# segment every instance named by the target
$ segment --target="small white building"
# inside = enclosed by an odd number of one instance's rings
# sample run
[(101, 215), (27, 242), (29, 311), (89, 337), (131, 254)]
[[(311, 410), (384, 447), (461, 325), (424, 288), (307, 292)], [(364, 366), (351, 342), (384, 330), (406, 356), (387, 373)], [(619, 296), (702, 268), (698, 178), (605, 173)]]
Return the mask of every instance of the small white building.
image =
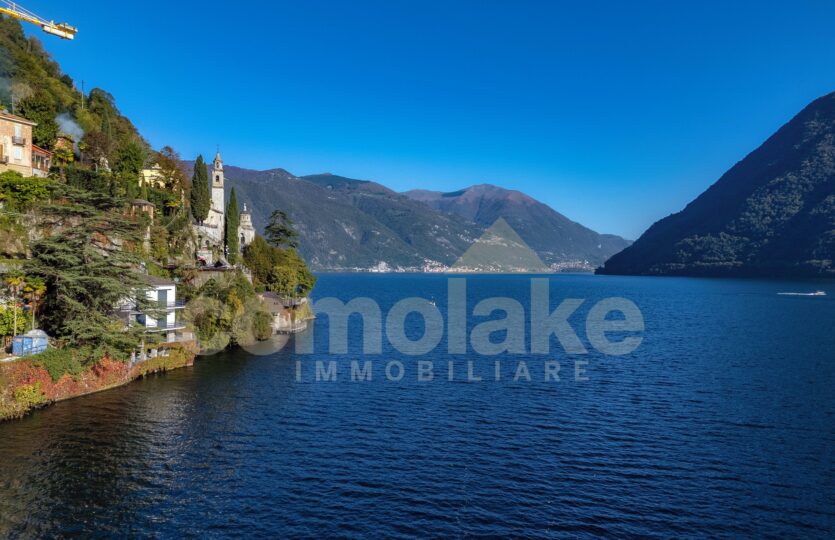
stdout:
[(128, 323), (141, 325), (150, 333), (164, 333), (163, 342), (171, 343), (182, 340), (182, 331), (186, 329), (185, 323), (180, 320), (177, 313), (184, 309), (184, 303), (176, 301), (176, 283), (170, 280), (147, 275), (142, 275), (143, 279), (147, 285), (146, 295), (153, 308), (146, 313), (140, 309), (135, 300), (127, 300), (121, 307), (121, 312), (127, 315)]

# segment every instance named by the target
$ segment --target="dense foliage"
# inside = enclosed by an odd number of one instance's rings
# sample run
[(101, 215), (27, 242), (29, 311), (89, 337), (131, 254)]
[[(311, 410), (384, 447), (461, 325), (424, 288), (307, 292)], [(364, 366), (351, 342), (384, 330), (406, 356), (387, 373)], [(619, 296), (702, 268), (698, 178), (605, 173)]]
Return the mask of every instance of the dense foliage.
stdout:
[(316, 279), (294, 249), (283, 249), (272, 246), (262, 237), (257, 235), (252, 243), (244, 248), (244, 264), (251, 270), (255, 287), (287, 296), (306, 296), (315, 285)]
[(285, 211), (279, 210), (274, 210), (271, 215), (265, 228), (265, 235), (268, 242), (275, 247), (282, 248), (286, 247), (294, 249), (298, 247), (297, 234), (293, 226), (294, 224)]
[(190, 197), (191, 211), (193, 217), (198, 223), (202, 223), (208, 216), (211, 206), (211, 200), (208, 182), (208, 173), (202, 155), (199, 155), (194, 163)]
[(0, 172), (0, 201), (5, 203), (7, 211), (26, 212), (36, 202), (49, 199), (56, 185), (53, 180), (46, 178), (26, 178), (14, 171)]
[(54, 98), (44, 90), (38, 90), (17, 102), (15, 113), (37, 123), (33, 128), (32, 140), (34, 144), (44, 148), (53, 148), (58, 136), (59, 127), (56, 121), (57, 110)]
[[(26, 37), (19, 21), (0, 15), (0, 105), (39, 124), (34, 128), (33, 142), (49, 150), (53, 150), (58, 136), (62, 132), (79, 144), (83, 160), (99, 165), (108, 163), (119, 174), (134, 175), (137, 164), (148, 150), (148, 146), (131, 122), (117, 110), (113, 96), (103, 90), (94, 87), (87, 95), (82, 95), (68, 75), (62, 73), (57, 63), (52, 60), (37, 37)], [(65, 149), (57, 152), (56, 159), (72, 160), (72, 152)]]
[(230, 193), (229, 199), (227, 205), (225, 215), (225, 227), (224, 236), (226, 245), (227, 257), (227, 261), (231, 264), (236, 264), (239, 256), (240, 246), (240, 240), (238, 235), (239, 227), (239, 212), (234, 187)]
[[(34, 364), (47, 370), (54, 382), (66, 373), (76, 377), (105, 355), (124, 361), (140, 344), (155, 341), (161, 334), (148, 334), (136, 325), (127, 325), (127, 314), (118, 312), (121, 303), (135, 298), (138, 310), (155, 318), (160, 314), (145, 298), (143, 272), (168, 279), (173, 273), (184, 278), (177, 289), (188, 298), (200, 297), (218, 308), (195, 314), (193, 321), (198, 335), (211, 341), (214, 335), (229, 335), (228, 343), (242, 343), (271, 336), (272, 316), (266, 312), (242, 268), (228, 269), (223, 279), (212, 279), (197, 290), (189, 283), (196, 283), (195, 254), (198, 239), (192, 225), (204, 222), (212, 205), (207, 170), (201, 155), (196, 161), (191, 182), (175, 149), (167, 146), (154, 153), (129, 120), (120, 113), (111, 94), (96, 88), (84, 96), (44, 50), (36, 38), (25, 38), (19, 22), (0, 16), (0, 105), (37, 123), (33, 141), (53, 152), (53, 167), (48, 178), (25, 178), (15, 172), (0, 173), (0, 256), (7, 272), (2, 278), (4, 304), (0, 305), (0, 335), (10, 335), (38, 325), (48, 333), (55, 347), (33, 359)], [(261, 239), (267, 255), (254, 257), (266, 265), (257, 270), (263, 281), (258, 287), (304, 295), (313, 286), (313, 277), (295, 251), (272, 248)], [(225, 242), (231, 263), (240, 263), (237, 201), (234, 189), (228, 200)], [(32, 387), (20, 399), (36, 400), (39, 389)]]
[(138, 274), (130, 270), (142, 261), (128, 246), (140, 242), (141, 221), (124, 216), (124, 201), (99, 192), (91, 192), (69, 186), (60, 186), (62, 204), (46, 205), (41, 209), (50, 225), (56, 232), (37, 241), (32, 247), (32, 256), (23, 265), (25, 274), (40, 278), (46, 285), (46, 292), (43, 296), (41, 323), (46, 332), (73, 347), (91, 347), (99, 356), (105, 353), (122, 357), (134, 349), (139, 341), (134, 331), (125, 331), (124, 322), (112, 317), (114, 307), (126, 299), (137, 295), (145, 286)]
[(241, 272), (233, 272), (219, 278), (210, 279), (200, 288), (190, 292), (191, 299), (184, 314), (194, 329), (201, 347), (205, 351), (221, 350), (232, 344), (245, 345), (267, 337), (271, 334), (271, 329), (264, 326), (272, 323), (272, 316), (264, 310), (262, 304), (257, 298), (253, 286)]

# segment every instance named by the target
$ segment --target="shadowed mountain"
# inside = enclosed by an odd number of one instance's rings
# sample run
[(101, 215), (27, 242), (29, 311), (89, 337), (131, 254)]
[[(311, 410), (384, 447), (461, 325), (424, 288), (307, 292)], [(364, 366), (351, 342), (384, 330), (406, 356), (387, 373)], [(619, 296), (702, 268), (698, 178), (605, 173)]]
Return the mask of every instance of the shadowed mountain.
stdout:
[(835, 276), (832, 262), (835, 257), (835, 92), (814, 101), (755, 150), (725, 173), (719, 180), (682, 210), (655, 223), (630, 247), (612, 257), (598, 272), (606, 274), (630, 274), (720, 276)]
[(505, 189), (494, 185), (482, 184), (457, 191), (445, 193), (423, 190), (408, 191), (404, 194), (441, 212), (462, 217), (487, 228), (502, 217), (508, 224), (548, 265), (559, 265), (574, 262), (595, 266), (600, 264), (612, 255), (628, 246), (629, 242), (618, 236), (597, 233), (567, 218), (546, 205), (519, 191)]

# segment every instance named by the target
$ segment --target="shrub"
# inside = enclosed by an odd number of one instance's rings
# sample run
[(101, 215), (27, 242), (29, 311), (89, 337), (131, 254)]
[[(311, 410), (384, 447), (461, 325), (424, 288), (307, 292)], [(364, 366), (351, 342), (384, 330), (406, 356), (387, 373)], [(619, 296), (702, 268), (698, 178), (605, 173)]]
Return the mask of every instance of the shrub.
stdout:
[(25, 178), (17, 172), (7, 171), (0, 174), (0, 193), (11, 208), (19, 211), (28, 209), (35, 203), (45, 201), (49, 199), (52, 193), (55, 183), (51, 179), (31, 177), (32, 178)]
[(13, 399), (17, 405), (21, 406), (25, 410), (42, 404), (47, 401), (45, 394), (42, 390), (39, 381), (34, 384), (25, 384), (18, 387), (13, 391)]
[(269, 339), (272, 335), (272, 329), (273, 317), (268, 312), (262, 311), (257, 311), (253, 317), (253, 335), (257, 340), (261, 341)]
[(90, 356), (90, 352), (85, 349), (75, 350), (65, 348), (63, 349), (50, 349), (33, 357), (33, 366), (45, 368), (49, 374), (53, 382), (57, 382), (63, 375), (68, 374), (75, 379), (84, 371), (84, 362)]

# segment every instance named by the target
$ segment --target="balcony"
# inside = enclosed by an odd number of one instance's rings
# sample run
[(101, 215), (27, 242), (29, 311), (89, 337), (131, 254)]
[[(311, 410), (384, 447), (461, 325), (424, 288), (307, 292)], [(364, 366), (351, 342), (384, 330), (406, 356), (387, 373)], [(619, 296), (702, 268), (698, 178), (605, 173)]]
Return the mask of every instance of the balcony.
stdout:
[(14, 145), (21, 146), (25, 146), (26, 144), (26, 139), (22, 137), (18, 137), (14, 136), (12, 138), (12, 144)]
[(155, 332), (166, 332), (171, 331), (182, 330), (186, 329), (186, 324), (180, 321), (172, 323), (162, 322), (158, 322), (156, 326), (145, 326), (145, 330), (150, 333)]
[[(151, 300), (148, 305), (148, 311), (163, 311), (167, 312), (170, 311), (181, 310), (185, 308), (185, 301), (163, 302), (158, 302)], [(136, 305), (132, 304), (120, 306), (119, 311), (123, 313), (128, 313), (132, 315), (141, 315), (145, 313), (144, 311), (138, 309)]]

